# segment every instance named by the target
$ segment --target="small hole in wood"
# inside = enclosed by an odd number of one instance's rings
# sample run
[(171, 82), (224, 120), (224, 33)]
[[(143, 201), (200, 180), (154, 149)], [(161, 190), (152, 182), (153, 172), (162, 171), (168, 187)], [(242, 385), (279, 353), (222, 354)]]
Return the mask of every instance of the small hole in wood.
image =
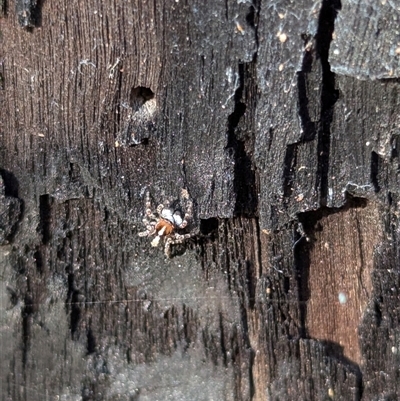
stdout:
[(134, 111), (138, 111), (146, 102), (154, 98), (154, 92), (149, 88), (139, 86), (131, 89), (130, 98), (130, 102), (131, 106)]
[(207, 219), (201, 219), (200, 224), (200, 232), (204, 235), (208, 235), (212, 233), (218, 229), (218, 219), (216, 218), (211, 218)]

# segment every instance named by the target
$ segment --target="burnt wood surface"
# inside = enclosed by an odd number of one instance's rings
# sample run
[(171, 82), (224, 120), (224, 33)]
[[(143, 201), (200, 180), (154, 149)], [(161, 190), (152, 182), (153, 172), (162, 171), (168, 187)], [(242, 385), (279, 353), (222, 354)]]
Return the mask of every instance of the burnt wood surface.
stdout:
[[(111, 1), (85, 0), (0, 0), (0, 345), (0, 400), (396, 400), (400, 398), (400, 243), (399, 139), (400, 133), (400, 6), (395, 0), (285, 0), (221, 1), (201, 0)], [(172, 258), (166, 258), (162, 247), (152, 247), (149, 238), (137, 236), (145, 228), (142, 221), (147, 191), (156, 205), (168, 199), (178, 200), (183, 188), (188, 191), (195, 210), (186, 232), (192, 237), (172, 247)]]

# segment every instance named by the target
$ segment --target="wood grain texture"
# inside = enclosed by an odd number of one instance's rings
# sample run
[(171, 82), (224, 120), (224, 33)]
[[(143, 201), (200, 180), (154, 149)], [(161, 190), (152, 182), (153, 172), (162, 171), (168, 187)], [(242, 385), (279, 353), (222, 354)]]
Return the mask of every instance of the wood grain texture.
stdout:
[(356, 77), (365, 80), (377, 79), (398, 78), (400, 73), (400, 49), (396, 29), (400, 15), (398, 4), (390, 1), (385, 1), (378, 3), (371, 1), (346, 0), (342, 2), (342, 8), (336, 23), (336, 30), (329, 58), (333, 71), (338, 74)]
[[(378, 80), (380, 59), (364, 67), (372, 49), (361, 45), (342, 58), (333, 56), (332, 38), (339, 44), (351, 28), (357, 38), (370, 28), (349, 1), (326, 0), (230, 2), (188, 1), (47, 1), (33, 2), (37, 19), (22, 28), (17, 10), (8, 3), (1, 18), (0, 83), (0, 339), (2, 346), (0, 394), (2, 400), (274, 400), (386, 400), (398, 398), (399, 318), (399, 182), (398, 178), (399, 82), (395, 79)], [(182, 188), (187, 189), (195, 207), (188, 230), (193, 236), (183, 244), (173, 246), (171, 260), (141, 236), (146, 190), (155, 204), (178, 199)], [(354, 62), (363, 68), (364, 81), (346, 72)], [(374, 16), (386, 15), (389, 1), (373, 5)], [(394, 35), (393, 25), (380, 28), (385, 42)]]
[[(307, 303), (306, 320), (307, 331), (310, 337), (333, 343), (343, 348), (343, 356), (359, 364), (361, 363), (358, 330), (364, 311), (371, 296), (372, 290), (371, 274), (373, 270), (373, 257), (376, 247), (382, 242), (383, 229), (380, 225), (379, 210), (375, 205), (360, 206), (360, 207), (343, 210), (339, 213), (331, 214), (316, 222), (314, 242), (309, 256), (310, 264), (307, 290), (310, 296)], [(340, 253), (336, 251), (337, 247), (341, 249)]]

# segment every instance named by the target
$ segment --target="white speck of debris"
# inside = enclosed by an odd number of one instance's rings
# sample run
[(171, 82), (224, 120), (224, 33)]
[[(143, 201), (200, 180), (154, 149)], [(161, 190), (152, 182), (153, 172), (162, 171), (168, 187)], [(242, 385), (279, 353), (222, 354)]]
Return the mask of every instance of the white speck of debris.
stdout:
[(221, 107), (223, 108), (221, 109), (225, 109), (227, 104), (230, 99), (234, 97), (236, 89), (239, 85), (239, 75), (235, 72), (232, 71), (234, 70), (230, 67), (226, 70), (225, 74), (227, 78), (228, 83), (231, 84), (234, 82), (234, 89), (228, 97), (225, 102)]
[(347, 297), (345, 293), (341, 292), (340, 291), (338, 295), (339, 303), (343, 305), (347, 303)]
[(147, 300), (146, 299), (143, 303), (143, 309), (146, 311), (148, 311), (151, 305), (151, 301)]
[(109, 79), (112, 79), (114, 76), (114, 74), (119, 63), (120, 63), (121, 59), (118, 57), (113, 65), (109, 66), (108, 69), (110, 70), (109, 75)]
[(232, 68), (230, 67), (229, 66), (226, 70), (225, 74), (227, 78), (228, 83), (232, 83), (234, 78), (234, 73)]
[(339, 55), (340, 53), (339, 49), (335, 49), (333, 53), (336, 55)]
[(332, 388), (329, 388), (328, 391), (328, 396), (331, 398), (335, 397), (334, 396), (334, 392)]
[(283, 71), (284, 67), (284, 64), (280, 64), (278, 68), (279, 71)]
[(328, 189), (328, 199), (331, 201), (333, 197), (333, 190), (330, 186)]
[(236, 27), (237, 31), (241, 33), (243, 35), (245, 34), (245, 30), (242, 26), (238, 21), (235, 21), (236, 25)]
[(81, 67), (83, 65), (88, 66), (92, 66), (90, 67), (96, 68), (96, 65), (94, 63), (87, 59), (84, 59), (79, 62), (78, 68), (78, 72), (81, 74), (82, 74)]
[(393, 354), (397, 354), (398, 352), (398, 348), (394, 346), (391, 348), (391, 350)]
[(370, 146), (370, 142), (368, 140), (366, 143), (366, 146)]
[(285, 43), (287, 39), (287, 35), (285, 33), (279, 32), (278, 31), (277, 37), (278, 37), (280, 42), (283, 43)]

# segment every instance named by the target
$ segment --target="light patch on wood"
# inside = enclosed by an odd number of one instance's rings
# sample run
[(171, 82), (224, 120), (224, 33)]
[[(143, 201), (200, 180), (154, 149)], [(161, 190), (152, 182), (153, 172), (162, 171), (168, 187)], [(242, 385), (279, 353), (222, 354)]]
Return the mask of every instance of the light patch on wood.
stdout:
[(261, 346), (260, 342), (259, 335), (261, 328), (260, 316), (257, 310), (252, 310), (249, 314), (249, 337), (254, 353), (254, 362), (252, 368), (252, 372), (254, 384), (254, 390), (253, 401), (261, 401), (265, 400), (265, 395), (267, 391), (269, 380), (267, 373), (267, 359), (266, 355)]
[(356, 363), (360, 363), (361, 356), (359, 346), (358, 329), (372, 289), (371, 276), (373, 265), (374, 249), (381, 240), (382, 234), (378, 207), (370, 204), (367, 208), (352, 208), (322, 218), (317, 224), (314, 245), (310, 252), (310, 266), (308, 284), (309, 299), (307, 303), (306, 326), (309, 337), (339, 344), (343, 349), (343, 355)]

